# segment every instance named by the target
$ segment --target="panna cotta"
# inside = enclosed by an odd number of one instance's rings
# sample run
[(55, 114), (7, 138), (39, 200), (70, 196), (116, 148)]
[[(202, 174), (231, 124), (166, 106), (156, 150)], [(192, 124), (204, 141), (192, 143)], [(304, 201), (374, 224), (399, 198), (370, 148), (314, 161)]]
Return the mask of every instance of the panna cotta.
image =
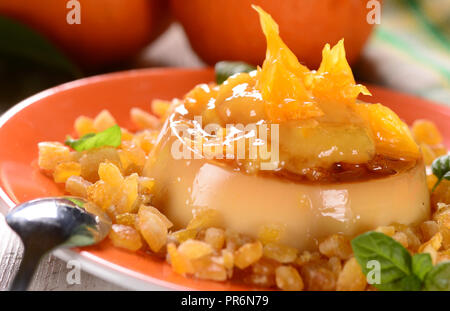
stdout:
[(157, 160), (146, 168), (146, 174), (158, 181), (155, 185), (155, 204), (174, 224), (176, 228), (185, 228), (195, 214), (204, 209), (212, 209), (217, 210), (222, 219), (224, 227), (234, 231), (256, 237), (266, 228), (277, 228), (280, 232), (280, 242), (301, 249), (312, 249), (317, 241), (334, 233), (341, 233), (352, 236), (379, 226), (395, 223), (416, 224), (429, 218), (429, 194), (425, 179), (424, 165), (421, 163), (401, 173), (379, 178), (350, 182), (317, 184), (313, 182), (300, 182), (274, 176), (263, 176), (241, 173), (220, 162), (203, 159), (194, 160), (174, 159), (171, 154), (170, 147), (173, 137), (159, 150)]
[(318, 70), (311, 70), (300, 64), (294, 55), (279, 37), (277, 25), (268, 14), (257, 8), (267, 43), (267, 55), (263, 65), (252, 72), (235, 74), (219, 86), (213, 83), (198, 85), (181, 100), (173, 104), (154, 148), (142, 174), (155, 179), (154, 203), (174, 224), (176, 228), (183, 228), (202, 210), (215, 210), (220, 216), (224, 228), (255, 237), (267, 228), (279, 228), (281, 243), (303, 249), (312, 248), (321, 238), (337, 233), (352, 236), (377, 227), (395, 223), (416, 224), (430, 217), (429, 195), (421, 153), (408, 128), (392, 110), (380, 104), (371, 104), (357, 100), (359, 93), (371, 95), (365, 87), (356, 83), (346, 59), (342, 40), (332, 48), (325, 46), (321, 65)]

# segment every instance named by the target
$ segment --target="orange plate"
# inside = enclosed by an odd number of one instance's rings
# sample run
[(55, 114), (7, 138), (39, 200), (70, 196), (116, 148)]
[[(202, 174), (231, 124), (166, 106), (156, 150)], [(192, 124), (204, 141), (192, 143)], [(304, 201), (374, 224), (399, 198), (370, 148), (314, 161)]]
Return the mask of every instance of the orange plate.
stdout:
[[(62, 195), (63, 189), (41, 173), (37, 166), (37, 143), (41, 141), (63, 141), (66, 135), (73, 132), (73, 122), (78, 115), (93, 117), (101, 110), (107, 108), (117, 120), (120, 126), (133, 129), (129, 116), (130, 107), (138, 107), (149, 110), (152, 99), (171, 99), (175, 97), (181, 97), (196, 84), (213, 80), (214, 74), (212, 70), (174, 69), (148, 69), (109, 74), (80, 80), (50, 89), (25, 100), (8, 111), (0, 119), (0, 195), (3, 213), (18, 203), (40, 197)], [(236, 284), (202, 281), (180, 276), (172, 272), (168, 264), (147, 254), (128, 252), (114, 247), (106, 240), (99, 245), (80, 249), (55, 251), (55, 255), (65, 260), (79, 259), (84, 269), (103, 278), (133, 289), (182, 289), (211, 290), (248, 290), (252, 288)], [(450, 147), (450, 108), (434, 104), (425, 100), (376, 87), (369, 87), (373, 95), (362, 99), (371, 102), (380, 102), (390, 107), (409, 123), (419, 118), (425, 118), (435, 122), (445, 138), (445, 144)]]

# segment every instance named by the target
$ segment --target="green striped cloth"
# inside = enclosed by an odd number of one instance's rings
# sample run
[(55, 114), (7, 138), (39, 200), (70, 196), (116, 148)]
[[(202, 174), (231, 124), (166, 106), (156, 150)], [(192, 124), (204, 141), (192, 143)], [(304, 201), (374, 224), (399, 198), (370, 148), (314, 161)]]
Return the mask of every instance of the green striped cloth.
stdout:
[(384, 0), (381, 18), (381, 24), (376, 27), (375, 31), (364, 52), (363, 65), (358, 67), (357, 71), (362, 79), (381, 84), (403, 91), (416, 94), (443, 103), (450, 106), (450, 0)]

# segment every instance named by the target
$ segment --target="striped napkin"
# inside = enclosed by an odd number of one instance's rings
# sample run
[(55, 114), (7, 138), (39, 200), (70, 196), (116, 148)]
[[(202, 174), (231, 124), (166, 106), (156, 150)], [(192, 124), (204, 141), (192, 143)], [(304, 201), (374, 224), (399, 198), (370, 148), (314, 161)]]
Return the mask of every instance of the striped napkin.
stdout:
[(358, 77), (366, 81), (384, 85), (402, 91), (419, 95), (450, 106), (450, 0), (384, 0), (380, 24), (376, 27), (373, 35), (365, 49), (363, 60), (357, 69)]

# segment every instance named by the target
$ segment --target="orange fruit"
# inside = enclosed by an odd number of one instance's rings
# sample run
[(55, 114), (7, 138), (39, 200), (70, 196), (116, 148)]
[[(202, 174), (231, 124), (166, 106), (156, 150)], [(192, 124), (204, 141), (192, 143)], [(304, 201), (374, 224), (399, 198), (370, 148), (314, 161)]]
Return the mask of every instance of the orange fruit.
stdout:
[(167, 0), (78, 0), (81, 8), (80, 12), (81, 24), (68, 24), (66, 18), (71, 9), (66, 7), (68, 0), (0, 0), (0, 14), (17, 20), (33, 28), (43, 34), (63, 50), (78, 63), (86, 67), (99, 67), (124, 60), (136, 53), (158, 35), (168, 25), (169, 19)]
[(221, 60), (241, 60), (253, 64), (261, 64), (265, 58), (266, 42), (261, 32), (257, 13), (251, 8), (251, 4), (259, 5), (273, 17), (279, 25), (281, 38), (300, 60), (311, 68), (316, 68), (320, 65), (322, 48), (327, 43), (334, 45), (341, 39), (345, 38), (347, 57), (350, 65), (356, 61), (373, 27), (366, 18), (371, 9), (366, 8), (368, 0), (347, 0), (343, 1), (329, 0), (312, 1), (307, 0), (190, 0), (171, 0), (171, 8), (174, 15), (182, 24), (193, 48), (201, 58), (209, 64), (213, 64)]

